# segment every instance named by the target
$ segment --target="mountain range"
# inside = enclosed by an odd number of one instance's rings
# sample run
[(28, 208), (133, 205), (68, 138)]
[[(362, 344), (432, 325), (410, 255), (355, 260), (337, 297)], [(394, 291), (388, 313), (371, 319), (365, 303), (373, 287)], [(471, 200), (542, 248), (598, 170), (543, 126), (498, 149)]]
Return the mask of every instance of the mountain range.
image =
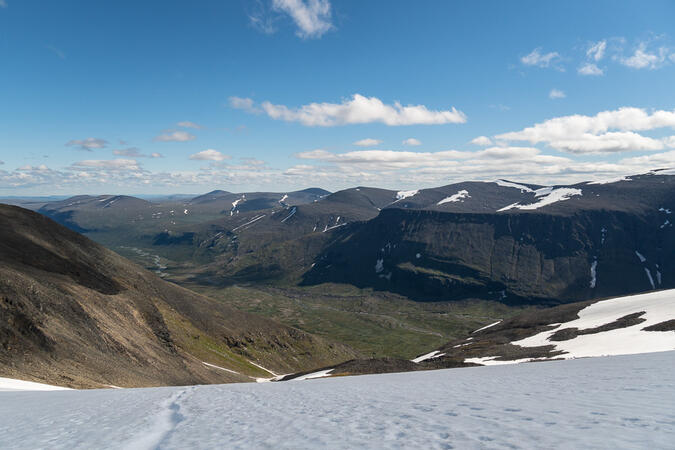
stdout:
[[(661, 290), (668, 309), (675, 284), (673, 211), (675, 207), (675, 177), (672, 170), (659, 170), (640, 175), (571, 185), (542, 186), (505, 180), (459, 183), (436, 188), (403, 191), (358, 187), (332, 193), (316, 188), (292, 192), (231, 193), (219, 190), (187, 199), (179, 195), (152, 200), (120, 195), (84, 196), (24, 203), (38, 212), (1, 205), (3, 227), (0, 257), (2, 308), (8, 320), (0, 326), (0, 376), (79, 387), (210, 383), (270, 379), (288, 373), (287, 378), (312, 377), (318, 368), (333, 375), (457, 367), (501, 361), (551, 359), (563, 354), (548, 340), (573, 341), (582, 335), (635, 326), (651, 313), (641, 308), (599, 323), (545, 336), (546, 343), (524, 350), (512, 343), (552, 330), (552, 325), (580, 320), (583, 311), (603, 299)], [(670, 333), (670, 316), (654, 325)], [(143, 270), (124, 256), (156, 273)]]

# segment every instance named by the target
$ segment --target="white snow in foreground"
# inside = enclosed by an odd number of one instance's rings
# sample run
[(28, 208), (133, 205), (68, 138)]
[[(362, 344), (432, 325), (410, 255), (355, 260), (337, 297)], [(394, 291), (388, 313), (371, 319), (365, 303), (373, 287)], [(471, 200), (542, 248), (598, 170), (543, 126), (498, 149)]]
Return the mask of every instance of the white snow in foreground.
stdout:
[(519, 203), (515, 203), (502, 208), (497, 211), (498, 212), (506, 211), (510, 209), (517, 208), (523, 210), (533, 210), (562, 201), (568, 200), (574, 196), (582, 196), (582, 190), (574, 188), (557, 188), (547, 187), (539, 189), (535, 191), (535, 197), (541, 197), (541, 199), (535, 203), (522, 205)]
[(494, 182), (500, 186), (513, 188), (521, 190), (521, 192), (535, 192), (532, 189), (524, 185), (519, 184), (511, 182), (504, 180), (498, 180)]
[(285, 193), (279, 201), (278, 201), (280, 204), (284, 202), (288, 197), (287, 193), (286, 195)]
[(411, 190), (407, 191), (401, 191), (397, 192), (396, 197), (396, 201), (398, 201), (411, 197), (415, 195), (420, 191), (418, 190)]
[(50, 392), (0, 392), (0, 447), (16, 449), (53, 448), (57, 449), (126, 448), (148, 449), (229, 448), (315, 449), (320, 448), (453, 448), (468, 449), (499, 448), (582, 448), (586, 449), (647, 448), (671, 448), (675, 438), (675, 412), (672, 407), (675, 394), (675, 352), (493, 367), (481, 367), (353, 377), (334, 377), (299, 383), (292, 382), (139, 389)]
[(411, 360), (412, 362), (419, 363), (423, 361), (440, 357), (445, 355), (445, 353), (441, 353), (437, 350), (417, 357)]
[[(579, 318), (559, 325), (552, 329), (521, 340), (511, 342), (511, 344), (523, 347), (535, 347), (553, 345), (555, 351), (561, 351), (565, 353), (554, 357), (566, 359), (615, 355), (622, 355), (675, 350), (675, 331), (643, 331), (643, 328), (666, 321), (675, 319), (675, 289), (656, 292), (616, 298), (597, 302), (581, 310), (578, 314)], [(622, 317), (642, 311), (646, 312), (641, 316), (645, 321), (632, 326), (592, 334), (580, 335), (572, 339), (563, 341), (550, 341), (549, 339), (556, 331), (568, 328), (589, 329), (611, 323)], [(487, 365), (510, 364), (528, 361), (501, 361), (489, 356), (481, 358), (470, 358), (465, 361)]]
[(470, 198), (471, 197), (468, 192), (467, 190), (461, 190), (457, 192), (457, 193), (443, 199), (437, 203), (437, 205), (441, 205), (445, 203), (452, 202), (459, 202), (466, 198)]
[[(33, 382), (0, 377), (0, 392), (5, 391), (46, 391), (65, 390), (69, 390), (68, 388)], [(0, 438), (0, 445), (2, 441)]]
[(492, 327), (502, 322), (501, 318), (500, 320), (497, 321), (491, 324), (487, 325), (472, 332), (472, 334)]

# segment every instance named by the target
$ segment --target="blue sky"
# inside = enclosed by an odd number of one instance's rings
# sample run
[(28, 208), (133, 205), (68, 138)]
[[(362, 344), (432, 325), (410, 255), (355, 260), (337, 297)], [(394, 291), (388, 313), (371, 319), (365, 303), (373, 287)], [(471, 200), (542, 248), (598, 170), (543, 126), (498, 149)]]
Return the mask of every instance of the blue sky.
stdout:
[(253, 1), (66, 1), (0, 0), (0, 195), (203, 192), (211, 189), (280, 191), (311, 186), (338, 189), (359, 184), (402, 189), (433, 186), (466, 180), (505, 178), (549, 184), (617, 176), (675, 165), (675, 3), (668, 1), (521, 2), (265, 0)]

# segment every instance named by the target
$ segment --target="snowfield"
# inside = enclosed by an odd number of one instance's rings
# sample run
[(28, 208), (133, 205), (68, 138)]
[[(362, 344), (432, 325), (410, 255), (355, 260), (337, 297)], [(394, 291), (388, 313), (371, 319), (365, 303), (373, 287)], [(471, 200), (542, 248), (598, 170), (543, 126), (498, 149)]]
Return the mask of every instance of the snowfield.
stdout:
[[(562, 355), (552, 357), (564, 359), (670, 351), (675, 349), (675, 331), (650, 331), (644, 329), (664, 322), (675, 319), (675, 289), (615, 298), (597, 302), (579, 311), (577, 319), (565, 323), (551, 324), (551, 329), (523, 339), (511, 342), (511, 344), (522, 347), (536, 347), (554, 345), (554, 351), (563, 351)], [(588, 330), (610, 324), (621, 318), (633, 314), (640, 314), (639, 319), (643, 321), (633, 325), (590, 334), (580, 334), (573, 338), (564, 340), (551, 340), (552, 336), (561, 330), (568, 329)], [(499, 360), (496, 355), (476, 358), (467, 358), (465, 362), (488, 365), (512, 364), (550, 358), (532, 358), (513, 360)]]
[(321, 379), (297, 382), (111, 390), (0, 393), (0, 448), (131, 448), (135, 449), (156, 448), (472, 448), (671, 448), (675, 438), (675, 352), (501, 366)]

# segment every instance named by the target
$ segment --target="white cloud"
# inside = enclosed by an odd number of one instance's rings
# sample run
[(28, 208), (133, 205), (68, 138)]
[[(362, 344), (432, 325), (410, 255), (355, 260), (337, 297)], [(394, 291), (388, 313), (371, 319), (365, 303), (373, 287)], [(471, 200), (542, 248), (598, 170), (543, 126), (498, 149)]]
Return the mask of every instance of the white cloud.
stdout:
[(333, 153), (320, 149), (298, 153), (296, 158), (343, 164), (358, 165), (372, 165), (372, 169), (383, 168), (412, 168), (471, 159), (498, 160), (502, 162), (509, 159), (536, 158), (540, 151), (531, 147), (492, 147), (478, 151), (465, 151), (451, 150), (435, 152), (421, 152), (386, 150), (370, 150), (352, 151), (344, 153)]
[(73, 140), (69, 141), (64, 145), (69, 146), (76, 146), (83, 150), (90, 151), (96, 149), (100, 149), (106, 147), (107, 141), (103, 139), (90, 137), (85, 139), (79, 140)]
[(549, 98), (552, 99), (561, 99), (566, 97), (566, 94), (561, 90), (553, 88), (549, 93)]
[(331, 3), (327, 0), (273, 0), (272, 5), (275, 10), (288, 14), (295, 23), (298, 28), (296, 34), (300, 37), (305, 39), (310, 38), (318, 38), (335, 27), (331, 24)]
[(559, 52), (551, 52), (543, 54), (541, 52), (541, 48), (536, 48), (530, 53), (520, 58), (520, 60), (524, 65), (545, 68), (549, 67), (553, 64), (557, 62), (561, 59)]
[(639, 134), (634, 131), (644, 131), (667, 127), (675, 127), (675, 111), (658, 110), (649, 113), (643, 109), (630, 107), (624, 107), (616, 110), (600, 112), (594, 116), (574, 115), (554, 118), (516, 132), (512, 132), (496, 135), (497, 139), (507, 141), (526, 141), (532, 144), (543, 142), (558, 150), (574, 153), (602, 153), (638, 150), (651, 151), (662, 150), (665, 146), (664, 141)]
[(254, 113), (257, 114), (263, 111), (256, 107), (254, 101), (250, 98), (243, 98), (235, 96), (231, 96), (229, 99), (230, 106), (236, 109), (240, 109), (250, 113)]
[(598, 42), (591, 44), (588, 49), (586, 53), (587, 57), (595, 61), (600, 61), (604, 57), (607, 44), (606, 40), (602, 40)]
[(0, 8), (6, 8), (7, 6), (7, 4), (5, 0), (0, 0)]
[(189, 159), (194, 160), (220, 161), (223, 161), (231, 158), (231, 157), (213, 149), (208, 149), (191, 155)]
[(493, 147), (478, 151), (451, 150), (438, 152), (422, 152), (375, 150), (352, 151), (343, 153), (334, 153), (321, 150), (300, 153), (296, 156), (312, 163), (298, 164), (284, 171), (284, 176), (301, 178), (310, 177), (318, 182), (339, 183), (346, 187), (366, 183), (395, 188), (409, 187), (438, 186), (454, 182), (470, 180), (491, 180), (502, 178), (542, 184), (561, 183), (570, 183), (646, 172), (655, 168), (675, 166), (675, 151), (656, 154), (645, 157), (621, 159), (617, 162), (601, 161), (578, 161), (571, 158), (543, 154), (540, 149), (529, 147)]
[(353, 143), (353, 145), (365, 147), (370, 147), (380, 145), (382, 142), (382, 140), (370, 138), (366, 138), (360, 140)]
[(636, 69), (640, 69), (647, 68), (651, 70), (661, 67), (668, 56), (668, 49), (665, 47), (660, 47), (656, 53), (650, 52), (647, 48), (647, 43), (641, 41), (632, 56), (619, 58), (619, 62), (624, 65)]
[(86, 160), (77, 162), (72, 164), (71, 168), (78, 170), (101, 169), (116, 171), (134, 171), (141, 170), (136, 160), (128, 159), (114, 159), (112, 160)]
[(489, 137), (485, 136), (480, 136), (471, 140), (470, 143), (475, 145), (482, 146), (488, 146), (493, 144), (492, 140)]
[[(296, 108), (290, 108), (284, 105), (276, 105), (267, 101), (262, 103), (261, 108), (271, 119), (298, 122), (306, 126), (335, 126), (352, 124), (383, 123), (390, 126), (443, 124), (454, 123), (466, 123), (466, 117), (464, 113), (453, 108), (449, 110), (429, 110), (425, 105), (412, 105), (404, 106), (397, 102), (392, 105), (385, 104), (379, 99), (375, 97), (366, 97), (356, 93), (351, 99), (347, 99), (340, 103), (312, 103)], [(229, 100), (233, 107), (252, 112), (257, 111), (252, 100), (234, 97)]]
[(166, 142), (184, 142), (193, 140), (197, 137), (185, 131), (169, 131), (169, 132), (161, 134), (155, 137), (153, 141)]
[(204, 128), (203, 126), (194, 122), (188, 121), (182, 121), (177, 123), (177, 126), (185, 128), (201, 129)]
[(404, 145), (411, 146), (418, 146), (422, 145), (422, 142), (415, 138), (409, 138), (402, 141), (403, 146)]
[(113, 154), (118, 156), (122, 156), (134, 158), (146, 158), (144, 157), (153, 158), (160, 158), (164, 156), (159, 153), (153, 153), (149, 155), (142, 153), (138, 148), (134, 147), (123, 149), (117, 149), (113, 150)]
[(604, 71), (595, 64), (593, 63), (586, 63), (581, 66), (577, 70), (579, 74), (584, 75), (595, 76), (599, 76), (604, 74)]
[(133, 157), (142, 157), (146, 156), (142, 154), (137, 148), (133, 147), (125, 149), (119, 149), (113, 150), (113, 154), (120, 156)]

